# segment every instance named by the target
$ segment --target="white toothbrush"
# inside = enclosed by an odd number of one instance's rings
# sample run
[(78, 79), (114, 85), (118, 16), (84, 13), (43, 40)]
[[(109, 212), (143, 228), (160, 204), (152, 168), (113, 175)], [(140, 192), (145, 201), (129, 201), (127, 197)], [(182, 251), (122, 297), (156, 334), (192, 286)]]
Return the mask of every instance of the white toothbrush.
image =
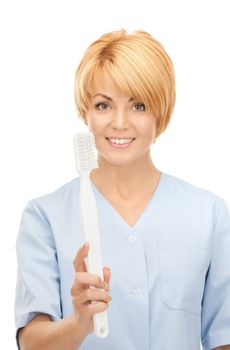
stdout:
[[(86, 259), (88, 272), (98, 275), (104, 280), (102, 265), (100, 238), (96, 204), (89, 177), (91, 170), (98, 167), (96, 157), (96, 152), (94, 136), (91, 131), (87, 132), (81, 132), (74, 135), (73, 139), (76, 164), (77, 170), (80, 176), (80, 208), (81, 220), (86, 239), (89, 243), (90, 248)], [(105, 338), (108, 334), (108, 323), (107, 310), (94, 314), (93, 318), (95, 334), (99, 337)], [(99, 289), (92, 286), (91, 286), (92, 289)]]

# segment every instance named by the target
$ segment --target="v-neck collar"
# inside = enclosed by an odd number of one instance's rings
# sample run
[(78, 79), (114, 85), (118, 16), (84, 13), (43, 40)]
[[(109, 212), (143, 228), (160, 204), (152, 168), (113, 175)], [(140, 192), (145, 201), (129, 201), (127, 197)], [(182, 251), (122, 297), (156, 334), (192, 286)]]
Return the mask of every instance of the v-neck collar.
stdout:
[(95, 191), (100, 197), (115, 214), (122, 223), (127, 228), (131, 231), (134, 231), (139, 228), (146, 217), (151, 207), (153, 202), (155, 202), (158, 196), (159, 196), (160, 190), (162, 186), (162, 182), (164, 181), (165, 172), (160, 172), (160, 177), (157, 185), (150, 199), (142, 212), (136, 222), (133, 226), (129, 225), (119, 213), (99, 190), (90, 177), (90, 180), (91, 184)]

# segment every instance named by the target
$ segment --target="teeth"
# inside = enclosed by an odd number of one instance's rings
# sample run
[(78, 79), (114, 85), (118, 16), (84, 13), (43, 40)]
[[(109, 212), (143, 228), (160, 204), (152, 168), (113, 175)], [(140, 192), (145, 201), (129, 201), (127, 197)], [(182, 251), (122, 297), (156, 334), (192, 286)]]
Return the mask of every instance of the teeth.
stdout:
[(134, 139), (109, 139), (110, 142), (117, 144), (124, 144), (129, 143)]

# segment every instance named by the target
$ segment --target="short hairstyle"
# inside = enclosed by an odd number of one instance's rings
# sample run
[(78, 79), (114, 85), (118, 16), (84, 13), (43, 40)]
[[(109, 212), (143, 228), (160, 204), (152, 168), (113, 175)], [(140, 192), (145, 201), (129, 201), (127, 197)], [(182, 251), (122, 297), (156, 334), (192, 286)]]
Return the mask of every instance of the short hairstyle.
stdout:
[(169, 122), (174, 108), (176, 95), (175, 88), (175, 75), (172, 62), (162, 45), (147, 32), (139, 30), (129, 33), (124, 29), (110, 32), (103, 35), (97, 40), (92, 43), (86, 50), (76, 71), (74, 86), (74, 95), (77, 111), (80, 117), (85, 119), (91, 96), (89, 92), (97, 77), (102, 71), (106, 71), (111, 77), (117, 86), (123, 94), (132, 97), (140, 102), (144, 103), (156, 119), (156, 137), (163, 133)]

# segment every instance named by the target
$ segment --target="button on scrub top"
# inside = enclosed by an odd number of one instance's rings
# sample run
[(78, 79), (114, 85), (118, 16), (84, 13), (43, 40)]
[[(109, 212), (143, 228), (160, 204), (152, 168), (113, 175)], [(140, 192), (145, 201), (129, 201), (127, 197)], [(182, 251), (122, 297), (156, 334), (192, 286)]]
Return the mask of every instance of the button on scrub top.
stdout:
[[(202, 189), (174, 176), (162, 172), (158, 185), (145, 209), (134, 226), (129, 226), (92, 182), (91, 184), (97, 205), (100, 230), (103, 265), (111, 268), (110, 292), (112, 297), (108, 310), (109, 334), (106, 338), (99, 338), (93, 333), (87, 336), (81, 345), (79, 350), (164, 350), (168, 349), (199, 350), (201, 341), (204, 350), (209, 350), (218, 346), (230, 343), (230, 215), (226, 201), (212, 192)], [(38, 313), (49, 314), (54, 322), (74, 313), (70, 292), (75, 275), (73, 260), (79, 248), (86, 240), (80, 223), (79, 200), (80, 179), (77, 177), (53, 192), (30, 200), (23, 211), (16, 244), (18, 263), (18, 275), (15, 302), (16, 330), (24, 326)]]

